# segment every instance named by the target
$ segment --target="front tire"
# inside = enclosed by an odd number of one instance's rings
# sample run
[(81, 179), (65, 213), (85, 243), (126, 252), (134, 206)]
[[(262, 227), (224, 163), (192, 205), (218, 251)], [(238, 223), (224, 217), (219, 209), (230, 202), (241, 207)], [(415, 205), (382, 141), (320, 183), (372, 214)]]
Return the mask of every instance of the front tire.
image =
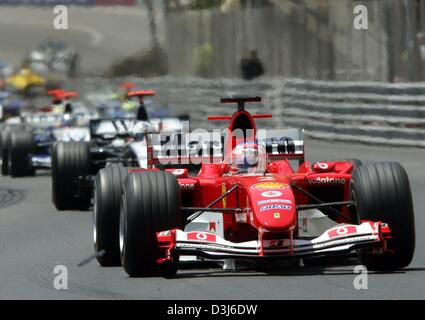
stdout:
[(90, 172), (91, 161), (90, 150), (90, 145), (86, 142), (57, 142), (52, 149), (52, 194), (53, 202), (58, 210), (72, 210), (76, 209), (85, 210), (89, 208), (90, 204), (91, 196), (80, 198), (77, 197), (79, 193), (78, 177), (88, 175)]
[(415, 247), (415, 237), (414, 214), (410, 186), (407, 174), (402, 166), (398, 163), (391, 162), (389, 163), (376, 163), (368, 164), (357, 167), (353, 174), (351, 185), (351, 191), (352, 197), (356, 204), (355, 210), (359, 220), (365, 220), (380, 221), (388, 224), (391, 231), (392, 238), (388, 240), (388, 249), (392, 251), (381, 254), (373, 254), (368, 250), (360, 250), (360, 257), (361, 263), (371, 270), (395, 270), (408, 266), (412, 260)]
[(100, 170), (97, 175), (94, 186), (93, 230), (94, 246), (98, 261), (101, 266), (121, 266), (119, 240), (119, 223), (120, 209), (123, 185), (128, 173), (128, 168), (117, 165), (113, 165)]
[(146, 276), (156, 276), (161, 275), (168, 276), (177, 273), (177, 263), (178, 257), (168, 264), (158, 264), (157, 260), (161, 255), (161, 251), (157, 244), (156, 232), (177, 228), (182, 229), (182, 220), (180, 196), (180, 189), (176, 177), (170, 173), (159, 171), (132, 172), (127, 178), (124, 185), (120, 217), (120, 239), (121, 261), (125, 270), (131, 277)]

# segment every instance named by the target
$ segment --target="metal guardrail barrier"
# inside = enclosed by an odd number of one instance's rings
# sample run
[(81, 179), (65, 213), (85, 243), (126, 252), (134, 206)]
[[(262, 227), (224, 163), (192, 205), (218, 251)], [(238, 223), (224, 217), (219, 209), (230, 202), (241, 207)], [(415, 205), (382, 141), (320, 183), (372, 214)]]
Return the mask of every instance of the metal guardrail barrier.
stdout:
[[(168, 105), (171, 112), (191, 114), (191, 129), (200, 128), (209, 129), (222, 127), (216, 122), (207, 121), (207, 116), (217, 114), (231, 114), (233, 110), (219, 103), (219, 97), (237, 95), (259, 95), (264, 98), (261, 104), (248, 106), (253, 113), (271, 112), (275, 116), (271, 119), (259, 121), (259, 127), (270, 128), (300, 127), (305, 129), (305, 134), (310, 137), (329, 140), (337, 140), (373, 144), (404, 146), (425, 147), (425, 83), (398, 84), (374, 82), (335, 82), (277, 78), (248, 81), (237, 79), (213, 79), (161, 77), (149, 79), (132, 79), (139, 87), (156, 90), (157, 94), (154, 99), (156, 105)], [(121, 80), (116, 80), (116, 84), (112, 84), (110, 80), (92, 79), (80, 83), (81, 89), (92, 92), (102, 89), (117, 87)]]
[(312, 137), (324, 139), (349, 141), (374, 144), (425, 147), (425, 83), (406, 83), (400, 84), (369, 82), (342, 82), (312, 81), (293, 79), (286, 81), (282, 92), (282, 110), (281, 114), (287, 125), (297, 125), (305, 128), (306, 134)]

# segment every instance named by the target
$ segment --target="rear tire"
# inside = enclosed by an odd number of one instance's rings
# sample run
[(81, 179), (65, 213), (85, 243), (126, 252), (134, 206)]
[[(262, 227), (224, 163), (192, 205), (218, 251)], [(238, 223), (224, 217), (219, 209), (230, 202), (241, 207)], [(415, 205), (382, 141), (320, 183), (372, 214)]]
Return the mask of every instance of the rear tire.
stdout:
[(177, 273), (177, 256), (172, 262), (165, 264), (158, 264), (157, 260), (161, 255), (156, 236), (156, 232), (177, 228), (182, 229), (182, 222), (180, 190), (176, 177), (170, 173), (159, 171), (144, 171), (130, 174), (125, 181), (120, 214), (120, 241), (121, 259), (124, 269), (131, 277), (146, 276), (169, 276)]
[(13, 177), (21, 177), (25, 176), (34, 175), (35, 171), (31, 164), (31, 155), (35, 152), (35, 147), (34, 138), (32, 133), (28, 131), (14, 131), (10, 133), (9, 166), (10, 164), (10, 175)]
[[(128, 168), (117, 165), (113, 165), (100, 170), (97, 175), (94, 186), (93, 230), (94, 246), (98, 261), (101, 266), (121, 266), (119, 240), (119, 219), (123, 185), (125, 180), (128, 175)], [(105, 252), (100, 255), (103, 250)]]
[(77, 181), (78, 177), (88, 175), (90, 172), (91, 160), (90, 147), (87, 142), (57, 142), (52, 149), (52, 194), (53, 202), (58, 210), (73, 210), (77, 209), (86, 210), (90, 207), (91, 194), (83, 198), (78, 198), (79, 186)]
[(355, 211), (359, 220), (364, 220), (381, 221), (388, 224), (391, 231), (392, 238), (388, 240), (388, 249), (393, 251), (392, 253), (374, 254), (365, 249), (360, 251), (360, 260), (369, 270), (395, 270), (405, 267), (411, 263), (414, 254), (415, 244), (415, 237), (414, 214), (410, 186), (407, 174), (402, 166), (399, 163), (391, 162), (389, 163), (375, 163), (363, 165), (359, 167), (354, 171), (351, 183), (351, 196), (356, 203)]

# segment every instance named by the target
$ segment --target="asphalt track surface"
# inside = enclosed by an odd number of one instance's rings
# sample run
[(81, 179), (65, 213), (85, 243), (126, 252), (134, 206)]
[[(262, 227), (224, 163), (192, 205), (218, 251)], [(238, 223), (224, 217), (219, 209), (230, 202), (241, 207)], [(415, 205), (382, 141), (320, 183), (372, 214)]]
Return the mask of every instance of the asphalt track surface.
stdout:
[[(325, 142), (309, 140), (306, 145), (307, 158), (312, 160), (329, 159), (358, 158), (367, 161), (399, 161), (407, 170), (412, 188), (416, 219), (417, 243), (414, 261), (407, 269), (392, 273), (369, 273), (367, 290), (355, 290), (353, 286), (355, 260), (325, 267), (319, 265), (297, 268), (277, 264), (259, 268), (228, 271), (208, 265), (183, 266), (175, 278), (129, 278), (121, 267), (101, 268), (94, 260), (80, 267), (79, 263), (93, 254), (92, 237), (92, 212), (57, 212), (51, 202), (51, 179), (48, 172), (39, 172), (35, 178), (0, 178), (0, 299), (256, 299), (425, 299), (425, 221), (424, 214), (425, 172), (424, 168), (425, 150), (417, 149), (389, 148)], [(58, 265), (65, 265), (69, 271), (69, 284), (67, 290), (55, 290), (53, 284), (54, 276), (53, 269)]]

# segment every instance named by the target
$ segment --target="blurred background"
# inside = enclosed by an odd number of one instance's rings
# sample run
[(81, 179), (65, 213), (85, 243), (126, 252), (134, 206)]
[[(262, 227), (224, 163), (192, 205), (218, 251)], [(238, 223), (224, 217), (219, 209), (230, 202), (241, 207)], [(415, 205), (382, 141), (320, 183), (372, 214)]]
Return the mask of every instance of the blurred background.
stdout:
[[(374, 0), (364, 1), (342, 0), (62, 0), (0, 0), (0, 51), (1, 67), (4, 73), (7, 63), (16, 68), (41, 44), (46, 41), (59, 42), (74, 49), (82, 58), (78, 71), (83, 75), (103, 74), (108, 71), (110, 75), (137, 74), (142, 76), (163, 75), (215, 77), (240, 77), (240, 59), (255, 49), (269, 76), (298, 77), (312, 79), (345, 80), (408, 81), (423, 81), (425, 61), (425, 2), (420, 0)], [(69, 5), (69, 30), (54, 30), (53, 23), (54, 16), (52, 7), (57, 4)], [(353, 8), (360, 3), (368, 8), (368, 31), (353, 29)], [(148, 64), (155, 61), (155, 66)]]
[[(372, 0), (364, 1), (342, 0), (62, 0), (0, 0), (0, 87), (7, 91), (0, 94), (0, 103), (7, 107), (20, 106), (44, 104), (41, 89), (64, 87), (78, 91), (83, 102), (96, 107), (124, 81), (132, 81), (139, 87), (157, 90), (156, 104), (180, 112), (195, 112), (196, 126), (209, 128), (213, 126), (204, 119), (214, 105), (218, 113), (226, 110), (218, 106), (218, 97), (239, 94), (260, 94), (264, 103), (252, 109), (267, 109), (277, 116), (268, 126), (297, 125), (305, 127), (307, 135), (322, 138), (339, 138), (372, 142), (402, 144), (415, 139), (414, 145), (421, 146), (425, 136), (422, 108), (425, 104), (425, 88), (421, 82), (425, 76), (425, 0)], [(68, 9), (68, 30), (55, 30), (53, 6), (64, 3)], [(368, 30), (357, 30), (353, 27), (354, 7), (364, 5), (367, 9)]]
[[(175, 6), (166, 8), (165, 35), (170, 64), (170, 72), (178, 75), (199, 73), (214, 77), (236, 77), (239, 72), (239, 60), (248, 50), (257, 49), (269, 76), (298, 77), (312, 79), (346, 80), (407, 81), (422, 81), (425, 58), (425, 2), (418, 0), (374, 0), (364, 1), (342, 0), (304, 0), (300, 1), (280, 0), (257, 1), (253, 0), (230, 0), (228, 1), (187, 1), (185, 6), (179, 5), (179, 1), (168, 1)], [(360, 31), (353, 28), (353, 8), (357, 5), (365, 5), (368, 10), (368, 31)], [(207, 44), (212, 52), (210, 69), (206, 72), (200, 72), (199, 64), (193, 63), (193, 56)]]

